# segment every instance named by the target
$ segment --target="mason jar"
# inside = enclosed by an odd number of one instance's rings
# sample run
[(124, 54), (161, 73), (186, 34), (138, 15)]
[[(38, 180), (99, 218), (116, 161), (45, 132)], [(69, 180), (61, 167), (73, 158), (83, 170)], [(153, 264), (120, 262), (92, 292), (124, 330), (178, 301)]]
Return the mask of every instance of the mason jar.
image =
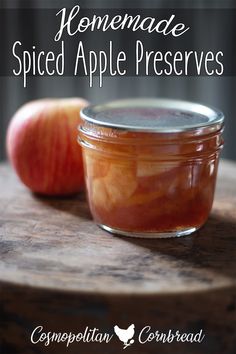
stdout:
[(88, 203), (94, 220), (100, 227), (112, 233), (136, 237), (162, 238), (189, 235), (198, 229), (206, 222), (212, 207), (216, 182), (219, 155), (223, 145), (222, 136), (224, 117), (220, 111), (200, 104), (182, 101), (165, 99), (126, 99), (88, 107), (84, 108), (81, 113), (82, 123), (79, 129), (79, 141), (82, 147)]

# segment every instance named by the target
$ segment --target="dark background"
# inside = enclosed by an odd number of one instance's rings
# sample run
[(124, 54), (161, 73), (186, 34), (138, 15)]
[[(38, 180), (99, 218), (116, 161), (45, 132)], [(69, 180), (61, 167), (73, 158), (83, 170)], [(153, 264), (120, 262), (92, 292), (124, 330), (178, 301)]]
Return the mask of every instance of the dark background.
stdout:
[[(5, 158), (5, 138), (8, 122), (18, 107), (29, 100), (45, 97), (60, 97), (79, 96), (84, 97), (93, 103), (101, 102), (113, 99), (127, 97), (168, 97), (200, 102), (214, 106), (222, 110), (226, 115), (225, 145), (222, 155), (226, 158), (236, 160), (236, 102), (236, 79), (234, 75), (236, 52), (236, 21), (235, 14), (236, 2), (228, 0), (194, 1), (159, 1), (131, 0), (125, 1), (118, 0), (112, 1), (97, 0), (92, 1), (34, 0), (2, 0), (0, 7), (2, 18), (0, 31), (1, 41), (0, 112), (0, 160)], [(130, 76), (122, 77), (105, 77), (103, 87), (99, 88), (96, 81), (93, 88), (89, 88), (88, 78), (67, 76), (59, 77), (33, 77), (29, 79), (27, 88), (23, 88), (22, 78), (10, 76), (12, 68), (12, 56), (9, 49), (14, 42), (19, 39), (25, 44), (33, 41), (44, 49), (56, 33), (55, 23), (42, 18), (37, 10), (32, 12), (33, 16), (28, 11), (22, 18), (22, 8), (43, 9), (59, 9), (65, 6), (70, 8), (77, 4), (83, 9), (111, 8), (116, 9), (132, 8), (138, 10), (142, 13), (142, 9), (160, 9), (160, 18), (162, 9), (167, 7), (171, 13), (180, 13), (181, 9), (190, 23), (191, 29), (186, 46), (196, 50), (216, 48), (223, 50), (227, 59), (226, 66), (232, 68), (224, 76), (176, 77), (159, 76), (139, 77)], [(184, 39), (179, 40), (152, 36), (145, 34), (144, 41), (150, 48), (164, 50), (178, 50), (178, 43), (182, 45)], [(110, 39), (114, 39), (120, 48), (128, 51), (132, 43), (131, 34), (115, 32)], [(98, 48), (102, 43), (101, 34), (92, 33), (87, 30), (82, 39), (89, 46)], [(191, 9), (189, 16), (186, 8)], [(153, 10), (154, 17), (157, 10)], [(112, 35), (108, 32), (107, 37)]]

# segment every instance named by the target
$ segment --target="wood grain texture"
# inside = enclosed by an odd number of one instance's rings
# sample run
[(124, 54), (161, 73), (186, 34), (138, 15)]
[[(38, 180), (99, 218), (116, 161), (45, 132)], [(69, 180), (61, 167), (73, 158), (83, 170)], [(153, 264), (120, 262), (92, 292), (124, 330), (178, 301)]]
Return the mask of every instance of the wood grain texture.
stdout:
[[(206, 331), (206, 342), (199, 347), (180, 344), (162, 345), (156, 343), (127, 349), (133, 354), (156, 353), (159, 349), (163, 353), (184, 353), (235, 354), (236, 342), (235, 330), (236, 326), (235, 280), (236, 276), (236, 165), (223, 160), (220, 165), (216, 194), (212, 213), (206, 225), (194, 235), (178, 239), (158, 240), (136, 239), (113, 236), (98, 228), (92, 221), (84, 195), (80, 195), (74, 198), (54, 199), (38, 197), (31, 194), (19, 181), (8, 165), (1, 165), (0, 170), (0, 281), (2, 304), (0, 316), (4, 353), (77, 353), (82, 344), (76, 344), (65, 350), (56, 345), (45, 350), (44, 346), (30, 346), (30, 332), (36, 325), (43, 324), (50, 330), (78, 332), (84, 325), (95, 326), (102, 329), (110, 329), (117, 323), (126, 328), (129, 323), (135, 323), (138, 329), (150, 323), (156, 330), (172, 328), (191, 330), (202, 328)], [(92, 345), (85, 347), (85, 353), (116, 353), (122, 350), (120, 342), (114, 341), (114, 346)]]

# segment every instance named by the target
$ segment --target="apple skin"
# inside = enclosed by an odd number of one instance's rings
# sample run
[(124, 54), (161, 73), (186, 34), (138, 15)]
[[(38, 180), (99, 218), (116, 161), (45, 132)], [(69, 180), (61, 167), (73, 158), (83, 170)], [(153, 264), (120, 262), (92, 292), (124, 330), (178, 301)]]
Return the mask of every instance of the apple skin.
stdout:
[(8, 127), (6, 143), (7, 153), (11, 163), (22, 182), (35, 193), (51, 196), (62, 196), (74, 194), (80, 191), (84, 185), (84, 178), (82, 156), (81, 148), (77, 142), (78, 130), (78, 126), (80, 122), (80, 110), (89, 104), (86, 100), (79, 98), (69, 98), (67, 99), (43, 99), (29, 102), (22, 106), (14, 115)]

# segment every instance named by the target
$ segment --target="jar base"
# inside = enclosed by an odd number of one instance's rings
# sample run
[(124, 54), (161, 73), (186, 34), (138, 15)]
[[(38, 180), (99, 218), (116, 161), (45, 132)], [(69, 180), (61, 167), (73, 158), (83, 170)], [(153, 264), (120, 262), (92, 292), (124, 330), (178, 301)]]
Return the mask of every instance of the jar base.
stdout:
[(173, 231), (167, 232), (132, 232), (116, 229), (102, 224), (98, 224), (99, 227), (110, 233), (119, 235), (124, 236), (139, 238), (151, 238), (155, 239), (162, 238), (169, 238), (180, 237), (189, 235), (193, 233), (199, 229), (199, 227), (193, 227), (180, 230)]

